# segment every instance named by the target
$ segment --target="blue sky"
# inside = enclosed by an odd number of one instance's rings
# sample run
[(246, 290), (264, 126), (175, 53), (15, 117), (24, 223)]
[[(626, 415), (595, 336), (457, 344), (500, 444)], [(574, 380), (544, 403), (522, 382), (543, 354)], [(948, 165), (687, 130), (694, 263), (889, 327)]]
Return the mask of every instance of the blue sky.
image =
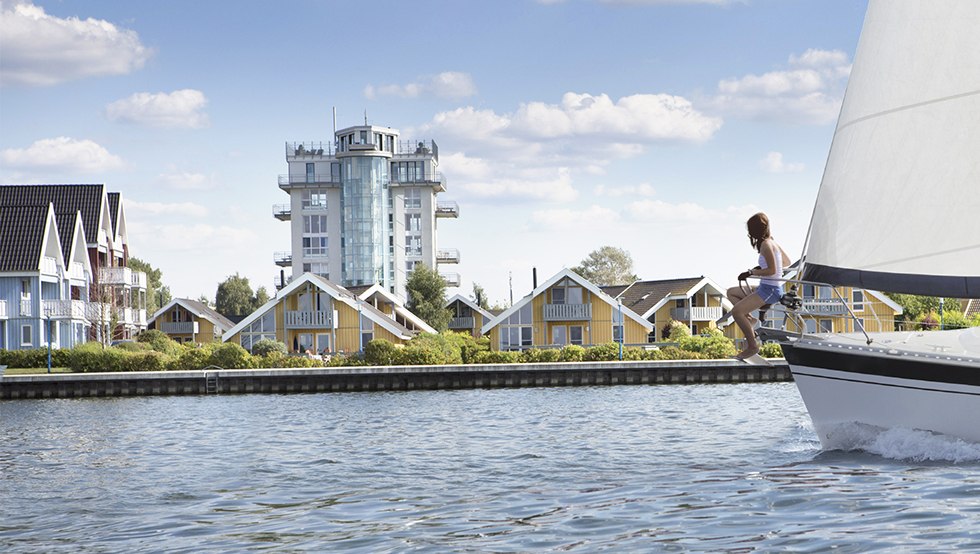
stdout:
[(511, 274), (515, 300), (530, 291), (532, 266), (543, 280), (606, 244), (629, 250), (640, 278), (659, 279), (705, 275), (726, 286), (756, 260), (745, 236), (744, 220), (760, 209), (770, 214), (776, 238), (793, 254), (801, 250), (866, 7), (865, 0), (640, 0), (340, 2), (58, 1), (0, 2), (0, 182), (102, 182), (125, 195), (132, 254), (160, 267), (175, 296), (213, 296), (218, 282), (236, 272), (273, 291), (273, 252), (289, 249), (289, 227), (272, 217), (272, 205), (288, 202), (276, 179), (286, 171), (284, 142), (332, 140), (332, 107), (341, 127), (368, 122), (400, 129), (403, 139), (435, 139), (449, 188), (439, 199), (459, 202), (461, 218), (439, 221), (439, 247), (460, 249), (462, 264), (441, 269), (461, 273), (466, 296), (475, 280), (494, 301), (507, 301)]

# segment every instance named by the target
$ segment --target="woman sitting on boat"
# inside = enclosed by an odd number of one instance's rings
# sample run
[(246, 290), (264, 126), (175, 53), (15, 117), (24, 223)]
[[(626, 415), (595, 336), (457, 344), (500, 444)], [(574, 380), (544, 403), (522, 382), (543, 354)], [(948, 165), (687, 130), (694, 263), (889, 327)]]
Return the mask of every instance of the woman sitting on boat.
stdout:
[(771, 234), (769, 220), (766, 214), (760, 212), (752, 216), (747, 222), (748, 235), (752, 246), (759, 252), (759, 265), (739, 275), (740, 284), (749, 277), (759, 277), (760, 282), (758, 287), (733, 287), (728, 289), (727, 296), (734, 306), (730, 314), (746, 338), (747, 347), (735, 357), (744, 360), (759, 353), (760, 346), (754, 330), (760, 324), (751, 314), (762, 307), (779, 302), (783, 292), (781, 279), (785, 262), (789, 257), (783, 249), (776, 243)]

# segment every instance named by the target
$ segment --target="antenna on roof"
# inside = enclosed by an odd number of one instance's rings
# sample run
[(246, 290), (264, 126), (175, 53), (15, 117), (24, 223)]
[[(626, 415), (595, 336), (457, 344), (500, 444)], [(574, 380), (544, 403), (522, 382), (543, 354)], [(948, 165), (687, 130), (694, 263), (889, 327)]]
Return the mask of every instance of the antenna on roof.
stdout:
[(333, 115), (333, 130), (334, 134), (336, 134), (337, 128), (337, 111), (335, 106), (334, 105), (332, 109)]
[(367, 126), (368, 124), (368, 120), (367, 111), (365, 108), (364, 115), (364, 125)]

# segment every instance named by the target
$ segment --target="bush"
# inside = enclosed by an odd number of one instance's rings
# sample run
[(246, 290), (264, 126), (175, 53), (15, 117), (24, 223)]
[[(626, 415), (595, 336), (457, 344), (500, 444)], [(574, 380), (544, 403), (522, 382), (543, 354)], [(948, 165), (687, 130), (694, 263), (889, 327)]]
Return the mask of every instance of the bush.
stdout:
[(678, 360), (701, 359), (705, 358), (699, 353), (683, 350), (674, 346), (668, 346), (660, 349), (648, 351), (646, 354), (646, 359), (653, 360)]
[(322, 367), (324, 364), (320, 359), (303, 356), (292, 356), (274, 351), (262, 356), (253, 356), (252, 361), (252, 367), (259, 368), (301, 368)]
[(180, 344), (173, 340), (163, 332), (155, 329), (141, 332), (136, 337), (137, 343), (147, 344), (153, 350), (164, 354), (169, 357), (179, 356), (182, 351)]
[(137, 342), (120, 342), (113, 347), (121, 351), (132, 352), (142, 352), (146, 351), (151, 350), (151, 346), (148, 344)]
[(104, 348), (99, 342), (90, 342), (77, 346), (71, 351), (69, 368), (75, 372), (111, 372), (122, 371), (123, 359), (125, 353), (117, 349), (110, 347)]
[(560, 351), (556, 349), (550, 349), (540, 350), (542, 349), (531, 348), (522, 352), (522, 361), (525, 363), (539, 363), (558, 362), (560, 357)]
[(637, 347), (626, 347), (623, 352), (623, 360), (632, 361), (637, 361), (645, 359), (645, 352), (643, 348)]
[(190, 347), (185, 349), (178, 357), (172, 359), (168, 365), (168, 369), (177, 370), (198, 370), (210, 365), (210, 352), (202, 348)]
[(287, 346), (282, 342), (271, 339), (265, 338), (253, 343), (251, 350), (252, 355), (257, 356), (265, 356), (271, 353), (280, 353), (284, 355), (287, 354)]
[(691, 336), (691, 330), (686, 324), (676, 321), (671, 320), (669, 323), (670, 331), (668, 337), (670, 341), (675, 342), (679, 341), (682, 338)]
[(469, 333), (450, 331), (444, 331), (441, 335), (445, 337), (449, 342), (459, 348), (461, 357), (461, 363), (466, 364), (473, 363), (479, 352), (490, 351), (489, 338), (485, 337), (475, 338)]
[(578, 362), (583, 361), (586, 351), (581, 345), (566, 345), (560, 350), (559, 361), (564, 362)]
[(399, 348), (391, 342), (385, 339), (374, 339), (369, 342), (365, 348), (364, 358), (366, 363), (373, 366), (381, 366), (400, 365), (402, 362), (402, 356)]
[(734, 356), (737, 352), (733, 342), (722, 334), (721, 330), (716, 329), (709, 329), (703, 335), (695, 336), (682, 336), (677, 339), (678, 347), (683, 350), (700, 354), (703, 359), (722, 359)]
[[(41, 349), (19, 350), (6, 350), (0, 351), (0, 364), (6, 365), (11, 368), (40, 368), (47, 367), (47, 348), (39, 348)], [(63, 367), (63, 365), (59, 365), (56, 360), (63, 362), (63, 353), (59, 353), (58, 350), (52, 350), (52, 366)]]
[(167, 365), (168, 357), (162, 353), (150, 350), (139, 352), (133, 352), (119, 351), (119, 371), (139, 372), (142, 371), (165, 371)]
[(503, 364), (520, 363), (522, 360), (522, 353), (517, 351), (481, 351), (476, 356), (475, 363), (482, 364)]
[(760, 355), (765, 358), (783, 358), (784, 356), (779, 343), (777, 342), (769, 342), (762, 345), (760, 351)]
[[(208, 365), (213, 365), (225, 369), (242, 369), (251, 367), (251, 357), (247, 351), (237, 343), (227, 342), (213, 348), (208, 360)], [(204, 348), (205, 351), (210, 349)]]
[(609, 361), (618, 360), (619, 358), (620, 344), (612, 342), (593, 346), (586, 349), (583, 359), (585, 361)]

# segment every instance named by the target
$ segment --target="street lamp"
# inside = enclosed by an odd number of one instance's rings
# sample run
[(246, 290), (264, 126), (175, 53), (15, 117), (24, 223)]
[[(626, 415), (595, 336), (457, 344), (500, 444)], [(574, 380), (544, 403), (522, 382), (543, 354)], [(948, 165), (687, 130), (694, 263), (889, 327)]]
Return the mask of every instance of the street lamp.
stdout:
[(945, 298), (940, 296), (939, 303), (940, 326), (940, 330), (944, 330), (944, 306)]
[(622, 304), (622, 299), (618, 297), (618, 320), (620, 333), (619, 342), (619, 360), (622, 361), (623, 359), (623, 345), (625, 330), (623, 319)]

